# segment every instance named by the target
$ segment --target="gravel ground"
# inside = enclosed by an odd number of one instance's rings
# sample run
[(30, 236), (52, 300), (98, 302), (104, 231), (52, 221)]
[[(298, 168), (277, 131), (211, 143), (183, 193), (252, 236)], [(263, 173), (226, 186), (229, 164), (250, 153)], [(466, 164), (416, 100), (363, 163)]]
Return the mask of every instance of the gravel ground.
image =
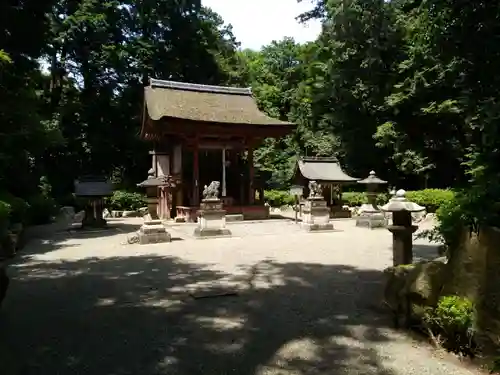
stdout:
[[(0, 315), (0, 375), (110, 375), (133, 374), (226, 375), (318, 375), (329, 374), (426, 375), (459, 375), (474, 374), (449, 355), (439, 356), (429, 347), (391, 329), (386, 315), (378, 309), (381, 293), (382, 270), (391, 263), (391, 236), (387, 231), (356, 228), (350, 220), (335, 221), (336, 232), (305, 234), (293, 222), (240, 223), (228, 224), (234, 237), (208, 240), (195, 240), (190, 236), (194, 227), (188, 224), (173, 226), (170, 230), (175, 240), (168, 244), (146, 245), (125, 245), (127, 235), (141, 223), (136, 219), (112, 220), (113, 229), (91, 233), (58, 234), (48, 240), (32, 242), (11, 269), (12, 285)], [(422, 258), (433, 256), (436, 248), (422, 241), (416, 241), (415, 256)], [(194, 299), (202, 293), (236, 293), (236, 295)]]

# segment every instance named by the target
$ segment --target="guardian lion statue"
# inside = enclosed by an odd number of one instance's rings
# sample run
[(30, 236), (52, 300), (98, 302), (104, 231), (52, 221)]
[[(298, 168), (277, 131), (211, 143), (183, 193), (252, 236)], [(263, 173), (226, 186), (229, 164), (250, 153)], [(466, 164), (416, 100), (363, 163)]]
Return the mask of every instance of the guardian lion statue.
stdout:
[(209, 200), (219, 199), (219, 194), (220, 182), (218, 181), (213, 181), (207, 186), (206, 184), (204, 187), (203, 194), (203, 198)]
[(323, 196), (323, 190), (320, 184), (313, 180), (311, 181), (310, 181), (308, 186), (309, 188), (309, 198), (319, 198)]

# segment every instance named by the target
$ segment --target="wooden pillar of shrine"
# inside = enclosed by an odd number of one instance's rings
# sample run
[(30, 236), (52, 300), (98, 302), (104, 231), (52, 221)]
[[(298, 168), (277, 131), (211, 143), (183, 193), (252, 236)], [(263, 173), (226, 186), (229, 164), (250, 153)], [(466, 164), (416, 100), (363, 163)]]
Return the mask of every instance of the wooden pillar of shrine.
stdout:
[(199, 204), (199, 143), (197, 138), (194, 143), (193, 150), (193, 194), (192, 201), (194, 206), (198, 206)]
[(248, 191), (249, 195), (248, 200), (250, 205), (254, 204), (255, 199), (254, 182), (254, 174), (253, 153), (253, 143), (250, 143), (248, 147), (248, 154), (249, 176), (249, 189)]
[[(179, 143), (174, 146), (172, 154), (173, 155), (172, 162), (172, 167), (173, 175), (178, 176), (182, 179), (182, 173), (183, 159), (182, 161), (183, 153), (183, 145)], [(183, 188), (181, 182), (181, 186), (176, 188), (175, 199), (175, 206), (182, 206), (184, 198), (183, 195)]]

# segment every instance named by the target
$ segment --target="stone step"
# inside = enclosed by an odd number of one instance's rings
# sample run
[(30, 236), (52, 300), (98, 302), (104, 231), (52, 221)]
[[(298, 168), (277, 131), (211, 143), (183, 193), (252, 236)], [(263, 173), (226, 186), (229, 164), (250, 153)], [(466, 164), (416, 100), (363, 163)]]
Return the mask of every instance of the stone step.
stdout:
[(244, 217), (243, 214), (228, 214), (230, 215), (226, 215), (226, 222), (244, 221)]

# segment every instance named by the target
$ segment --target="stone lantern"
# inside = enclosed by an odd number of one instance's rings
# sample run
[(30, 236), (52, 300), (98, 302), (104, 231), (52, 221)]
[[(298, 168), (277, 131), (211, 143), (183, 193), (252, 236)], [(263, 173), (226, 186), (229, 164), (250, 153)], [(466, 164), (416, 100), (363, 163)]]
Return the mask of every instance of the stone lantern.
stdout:
[(289, 190), (291, 195), (294, 196), (295, 202), (294, 206), (295, 218), (295, 223), (299, 222), (298, 221), (298, 215), (300, 207), (299, 200), (303, 193), (303, 186), (299, 185), (292, 185)]
[(136, 185), (139, 187), (145, 188), (146, 192), (146, 200), (148, 209), (148, 213), (151, 219), (155, 220), (159, 219), (158, 211), (159, 193), (159, 188), (166, 188), (173, 189), (179, 184), (179, 180), (171, 176), (162, 176), (154, 177), (154, 170), (150, 169), (148, 172), (148, 178), (144, 181)]
[(387, 220), (384, 214), (376, 204), (377, 195), (378, 195), (377, 191), (379, 186), (387, 183), (387, 182), (377, 177), (374, 171), (371, 171), (368, 177), (362, 180), (357, 183), (366, 185), (367, 189), (367, 193), (368, 203), (361, 206), (359, 215), (356, 219), (356, 226), (366, 226), (370, 229), (380, 227), (385, 227), (387, 224)]
[(412, 239), (413, 233), (417, 230), (418, 226), (412, 224), (412, 213), (425, 211), (425, 207), (419, 205), (406, 199), (404, 190), (398, 190), (393, 198), (385, 205), (379, 208), (383, 211), (392, 213), (392, 225), (388, 226), (388, 230), (393, 234), (393, 265), (395, 266), (403, 264), (411, 264), (413, 260), (413, 248)]
[(148, 213), (153, 220), (159, 219), (158, 214), (158, 190), (161, 185), (161, 181), (155, 177), (155, 173), (152, 167), (148, 172), (148, 178), (142, 182), (136, 185), (139, 187), (145, 188), (146, 194), (146, 200), (148, 209)]

